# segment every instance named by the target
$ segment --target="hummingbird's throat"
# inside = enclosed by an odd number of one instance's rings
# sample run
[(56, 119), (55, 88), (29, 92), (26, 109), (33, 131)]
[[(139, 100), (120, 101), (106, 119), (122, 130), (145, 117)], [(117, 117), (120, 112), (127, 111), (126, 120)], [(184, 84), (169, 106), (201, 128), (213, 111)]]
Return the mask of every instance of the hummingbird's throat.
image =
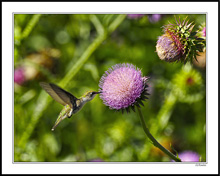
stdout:
[(68, 117), (69, 119), (72, 115), (73, 111), (72, 107), (68, 115)]
[(88, 97), (82, 97), (82, 103), (84, 103), (84, 104), (92, 99)]

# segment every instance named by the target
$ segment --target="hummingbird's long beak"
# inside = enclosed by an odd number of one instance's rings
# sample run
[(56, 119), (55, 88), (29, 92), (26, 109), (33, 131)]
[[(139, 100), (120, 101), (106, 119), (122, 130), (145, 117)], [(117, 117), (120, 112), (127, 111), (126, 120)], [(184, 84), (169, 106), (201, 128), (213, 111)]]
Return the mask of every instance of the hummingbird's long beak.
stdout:
[(92, 92), (95, 94), (99, 94), (103, 92), (101, 92)]

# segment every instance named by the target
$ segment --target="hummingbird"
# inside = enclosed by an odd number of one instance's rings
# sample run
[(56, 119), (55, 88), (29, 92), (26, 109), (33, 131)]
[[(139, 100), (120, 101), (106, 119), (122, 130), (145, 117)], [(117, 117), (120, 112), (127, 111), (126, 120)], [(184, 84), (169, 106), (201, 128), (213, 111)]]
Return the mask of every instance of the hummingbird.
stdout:
[(75, 96), (68, 92), (64, 90), (58, 86), (52, 83), (50, 83), (40, 82), (40, 86), (56, 101), (64, 106), (59, 115), (54, 125), (51, 130), (54, 131), (54, 130), (61, 121), (68, 117), (69, 118), (74, 114), (75, 114), (80, 111), (85, 104), (90, 101), (95, 97), (95, 95), (100, 93), (102, 92), (88, 91), (82, 96), (83, 97), (77, 98)]

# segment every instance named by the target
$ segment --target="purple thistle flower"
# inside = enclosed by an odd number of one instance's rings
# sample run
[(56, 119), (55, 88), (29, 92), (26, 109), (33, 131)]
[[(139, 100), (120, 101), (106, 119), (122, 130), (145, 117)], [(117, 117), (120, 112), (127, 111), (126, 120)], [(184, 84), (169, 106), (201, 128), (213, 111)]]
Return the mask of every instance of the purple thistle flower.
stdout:
[(22, 85), (25, 81), (25, 76), (24, 69), (22, 67), (18, 67), (20, 68), (15, 69), (14, 74), (14, 82), (20, 85)]
[(161, 60), (166, 60), (164, 61), (172, 62), (180, 59), (182, 55), (182, 46), (177, 38), (175, 39), (174, 39), (169, 35), (165, 34), (159, 37), (157, 42), (156, 49), (158, 55)]
[(115, 65), (107, 71), (105, 73), (101, 78), (99, 84), (100, 89), (98, 90), (101, 92), (100, 97), (103, 101), (105, 105), (110, 107), (110, 109), (121, 110), (125, 110), (129, 113), (129, 107), (131, 107), (133, 111), (134, 109), (134, 105), (140, 106), (139, 105), (139, 103), (143, 105), (144, 104), (140, 101), (147, 99), (146, 95), (149, 95), (146, 90), (147, 86), (147, 82), (148, 78), (146, 77), (142, 77), (142, 74), (140, 70), (133, 65), (131, 64), (127, 64), (123, 63), (125, 64), (117, 64)]
[(133, 19), (135, 19), (143, 17), (145, 14), (127, 14), (128, 18)]
[(196, 152), (190, 151), (184, 151), (182, 152), (178, 155), (182, 162), (199, 162), (200, 161), (200, 157)]

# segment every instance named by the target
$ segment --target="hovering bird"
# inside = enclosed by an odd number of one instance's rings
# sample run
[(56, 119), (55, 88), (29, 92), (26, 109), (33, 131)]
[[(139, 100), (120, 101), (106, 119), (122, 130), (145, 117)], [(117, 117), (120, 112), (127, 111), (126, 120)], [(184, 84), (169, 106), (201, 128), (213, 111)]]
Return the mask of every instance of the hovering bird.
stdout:
[(63, 105), (64, 107), (61, 111), (52, 129), (50, 130), (54, 131), (54, 130), (59, 123), (63, 120), (68, 117), (69, 118), (74, 114), (75, 114), (80, 111), (85, 104), (86, 103), (92, 100), (95, 96), (95, 95), (100, 93), (102, 92), (89, 91), (87, 92), (81, 97), (79, 99), (70, 93), (64, 90), (58, 86), (52, 83), (50, 83), (40, 82), (40, 86), (55, 100), (59, 103)]

